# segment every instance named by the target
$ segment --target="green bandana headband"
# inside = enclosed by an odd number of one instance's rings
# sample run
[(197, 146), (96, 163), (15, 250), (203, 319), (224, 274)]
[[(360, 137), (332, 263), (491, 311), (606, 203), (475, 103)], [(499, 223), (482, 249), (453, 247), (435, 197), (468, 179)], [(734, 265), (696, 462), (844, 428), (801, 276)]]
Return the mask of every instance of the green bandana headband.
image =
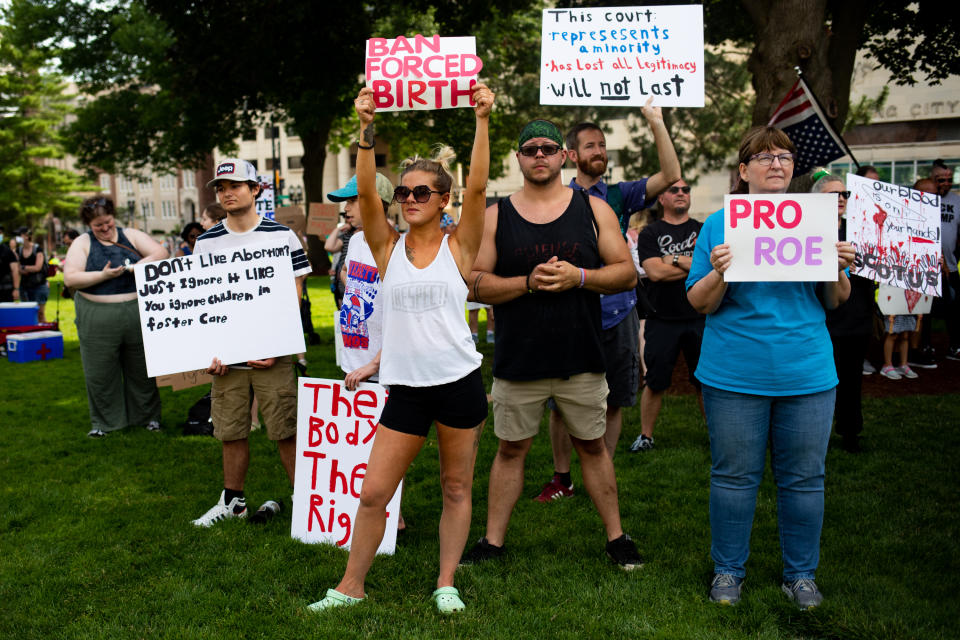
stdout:
[(524, 127), (519, 136), (518, 147), (523, 145), (528, 140), (541, 137), (551, 139), (563, 148), (563, 139), (558, 127), (551, 122), (544, 120), (533, 120)]

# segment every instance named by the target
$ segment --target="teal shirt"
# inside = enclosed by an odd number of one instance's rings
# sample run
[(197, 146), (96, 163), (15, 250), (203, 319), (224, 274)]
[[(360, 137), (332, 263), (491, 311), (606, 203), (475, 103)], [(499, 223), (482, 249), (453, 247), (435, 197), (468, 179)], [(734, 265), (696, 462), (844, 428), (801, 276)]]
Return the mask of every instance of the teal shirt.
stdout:
[[(835, 387), (838, 382), (833, 357), (832, 344), (825, 323), (825, 312), (816, 292), (818, 282), (740, 282), (730, 283), (717, 310), (706, 316), (700, 359), (695, 375), (704, 384), (728, 391), (763, 396), (784, 396), (816, 393)], [(724, 241), (723, 210), (708, 216), (698, 239), (686, 284), (687, 290), (712, 270), (709, 257), (713, 248)]]

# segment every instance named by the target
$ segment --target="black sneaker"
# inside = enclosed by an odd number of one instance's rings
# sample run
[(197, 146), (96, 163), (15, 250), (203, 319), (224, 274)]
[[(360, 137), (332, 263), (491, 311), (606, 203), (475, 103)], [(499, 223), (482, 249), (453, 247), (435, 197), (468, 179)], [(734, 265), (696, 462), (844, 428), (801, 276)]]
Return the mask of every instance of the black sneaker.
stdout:
[(468, 552), (463, 555), (459, 563), (461, 565), (477, 564), (485, 561), (499, 559), (505, 554), (505, 546), (496, 546), (489, 543), (486, 537), (482, 537)]
[(643, 561), (634, 542), (627, 534), (620, 535), (620, 537), (606, 543), (606, 553), (611, 560), (625, 570), (631, 570), (643, 567)]
[(950, 360), (960, 361), (960, 347), (956, 348), (951, 347), (947, 351), (946, 358)]
[(909, 366), (914, 367), (928, 369), (936, 369), (937, 366), (932, 349), (911, 349), (909, 352), (908, 362)]

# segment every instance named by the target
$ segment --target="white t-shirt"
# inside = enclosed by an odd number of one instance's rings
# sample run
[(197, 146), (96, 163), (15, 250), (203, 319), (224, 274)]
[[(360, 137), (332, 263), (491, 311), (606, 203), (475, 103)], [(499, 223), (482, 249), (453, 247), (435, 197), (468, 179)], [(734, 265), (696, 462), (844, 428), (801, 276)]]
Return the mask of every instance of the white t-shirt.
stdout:
[(475, 346), (463, 311), (468, 291), (449, 248), (448, 235), (444, 235), (437, 255), (427, 267), (418, 270), (405, 256), (405, 233), (394, 247), (381, 290), (383, 313), (383, 342), (380, 372), (380, 384), (420, 387), (435, 386), (460, 380), (480, 366), (482, 357)]
[[(354, 234), (350, 241), (345, 261), (346, 271), (345, 290), (338, 320), (343, 346), (340, 356), (340, 365), (344, 372), (348, 373), (370, 362), (381, 349), (382, 339), (382, 319), (383, 313), (377, 297), (381, 287), (379, 273), (372, 253), (362, 231)], [(370, 379), (376, 382), (377, 374)]]

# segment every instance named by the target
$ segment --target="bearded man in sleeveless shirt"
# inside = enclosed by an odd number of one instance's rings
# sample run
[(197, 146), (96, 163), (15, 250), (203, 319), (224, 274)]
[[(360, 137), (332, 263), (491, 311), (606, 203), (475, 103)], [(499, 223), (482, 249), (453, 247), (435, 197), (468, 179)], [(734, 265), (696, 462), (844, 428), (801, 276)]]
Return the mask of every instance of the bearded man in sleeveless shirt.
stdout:
[(493, 371), (494, 430), (500, 442), (490, 475), (486, 534), (464, 557), (463, 564), (501, 557), (510, 516), (523, 488), (524, 464), (548, 399), (553, 398), (567, 425), (582, 466), (585, 487), (597, 509), (607, 533), (607, 555), (625, 570), (643, 565), (635, 545), (621, 527), (616, 481), (612, 461), (604, 443), (607, 389), (601, 338), (600, 296), (634, 288), (637, 275), (613, 210), (603, 200), (561, 184), (561, 169), (566, 157), (560, 131), (551, 121), (533, 120), (520, 133), (517, 157), (524, 179), (523, 189), (487, 209), (482, 244), (470, 279), (471, 300), (494, 305), (497, 325)]

